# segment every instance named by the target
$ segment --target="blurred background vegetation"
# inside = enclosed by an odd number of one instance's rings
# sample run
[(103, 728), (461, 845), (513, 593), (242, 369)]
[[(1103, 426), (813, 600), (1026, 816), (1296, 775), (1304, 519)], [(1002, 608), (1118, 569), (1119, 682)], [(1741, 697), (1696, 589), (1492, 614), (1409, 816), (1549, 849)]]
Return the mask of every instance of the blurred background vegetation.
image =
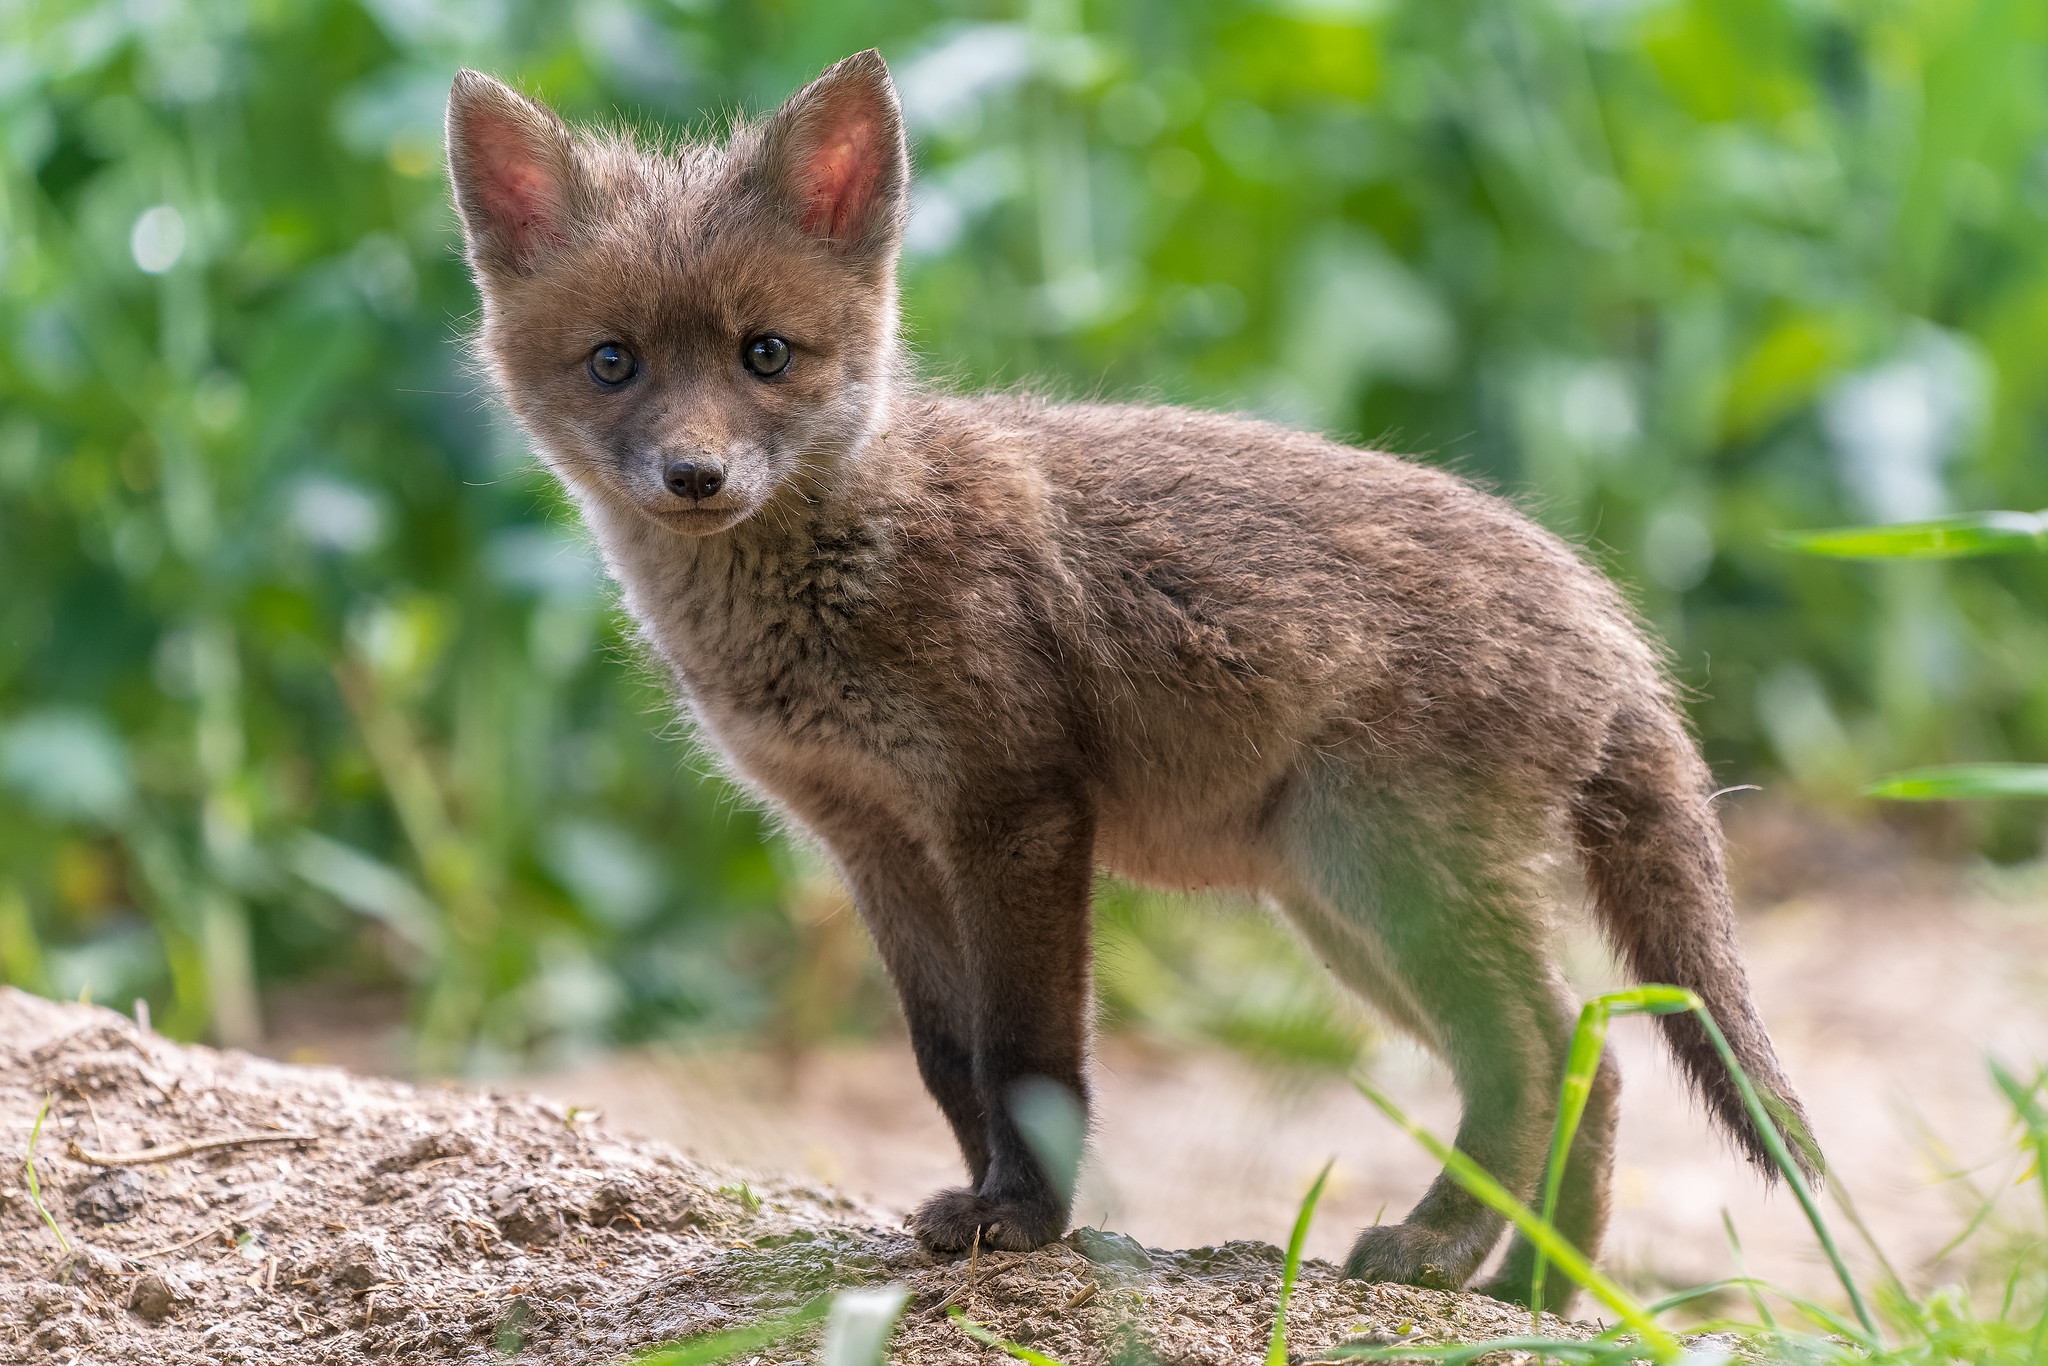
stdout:
[[(1845, 567), (1774, 550), (1773, 530), (2048, 503), (2048, 10), (2029, 0), (1072, 0), (946, 5), (898, 0), (134, 0), (12, 0), (0, 10), (0, 976), (40, 992), (150, 1001), (167, 1032), (257, 1042), (269, 1004), (332, 986), (404, 996), (422, 1069), (478, 1071), (678, 1029), (763, 1030), (792, 1041), (887, 1012), (837, 895), (702, 766), (624, 628), (574, 520), (465, 368), (460, 338), (473, 310), (442, 175), (439, 116), (453, 70), (470, 64), (516, 80), (572, 116), (709, 130), (771, 105), (830, 60), (878, 44), (898, 75), (919, 167), (905, 281), (908, 328), (933, 377), (1244, 408), (1424, 455), (1510, 490), (1623, 579), (1670, 643), (1718, 773), (1840, 807), (1875, 773), (1917, 762), (2048, 758), (2048, 560)], [(1154, 900), (1113, 889), (1102, 913), (1109, 1012), (1299, 1057), (1347, 1058), (1358, 1038), (1302, 968), (1243, 926), (1208, 933)], [(2038, 856), (2040, 808), (2019, 803), (1968, 817), (1946, 840), (2004, 861)]]

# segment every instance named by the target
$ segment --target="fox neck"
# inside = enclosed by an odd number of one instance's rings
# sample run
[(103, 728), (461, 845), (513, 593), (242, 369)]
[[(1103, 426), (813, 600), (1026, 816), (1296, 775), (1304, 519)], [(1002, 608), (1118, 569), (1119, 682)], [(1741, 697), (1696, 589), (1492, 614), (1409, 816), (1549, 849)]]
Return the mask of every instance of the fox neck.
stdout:
[(733, 528), (703, 537), (680, 536), (620, 502), (583, 493), (583, 511), (630, 614), (694, 699), (707, 703), (725, 682), (739, 687), (749, 660), (760, 656), (767, 636), (795, 632), (824, 647), (858, 629), (896, 551), (903, 508), (916, 497), (921, 466), (900, 434), (891, 431), (890, 387), (886, 385), (862, 427), (783, 486), (764, 506)]

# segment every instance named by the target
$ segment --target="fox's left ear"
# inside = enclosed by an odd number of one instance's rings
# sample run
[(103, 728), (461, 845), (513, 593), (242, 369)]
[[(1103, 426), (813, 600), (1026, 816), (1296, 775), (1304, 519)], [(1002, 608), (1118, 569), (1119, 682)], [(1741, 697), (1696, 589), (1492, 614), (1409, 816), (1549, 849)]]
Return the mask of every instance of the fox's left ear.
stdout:
[(908, 158), (900, 106), (886, 66), (878, 51), (871, 49), (842, 60), (788, 100), (762, 127), (755, 169), (772, 201), (806, 234), (829, 243), (838, 254), (862, 264), (878, 264), (892, 257), (901, 239), (907, 196)]

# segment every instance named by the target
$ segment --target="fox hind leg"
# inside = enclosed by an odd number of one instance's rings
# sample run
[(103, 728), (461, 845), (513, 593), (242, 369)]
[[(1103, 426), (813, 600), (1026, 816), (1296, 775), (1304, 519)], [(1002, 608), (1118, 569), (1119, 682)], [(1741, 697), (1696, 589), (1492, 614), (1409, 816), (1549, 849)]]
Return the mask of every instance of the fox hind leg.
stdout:
[[(1611, 1049), (1603, 1053), (1583, 1117), (1573, 1141), (1560, 1190), (1554, 1225), (1567, 1241), (1590, 1257), (1597, 1254), (1608, 1221), (1620, 1077)], [(1479, 1289), (1493, 1298), (1526, 1306), (1532, 1301), (1535, 1247), (1518, 1231), (1499, 1270)], [(1561, 1314), (1570, 1307), (1578, 1288), (1553, 1269), (1546, 1279), (1544, 1309)]]
[[(1533, 1196), (1544, 1164), (1572, 1023), (1569, 999), (1546, 945), (1548, 916), (1518, 851), (1529, 846), (1517, 823), (1442, 802), (1398, 801), (1332, 781), (1307, 788), (1283, 821), (1283, 855), (1297, 885), (1282, 906), (1336, 974), (1441, 1057), (1454, 1073), (1464, 1109), (1455, 1143), (1521, 1200)], [(1346, 1274), (1362, 1279), (1458, 1289), (1476, 1272), (1498, 1240), (1505, 1221), (1443, 1173), (1402, 1222), (1365, 1229), (1347, 1258)], [(1604, 1146), (1590, 1141), (1582, 1185), (1603, 1191), (1595, 1204), (1604, 1216)]]

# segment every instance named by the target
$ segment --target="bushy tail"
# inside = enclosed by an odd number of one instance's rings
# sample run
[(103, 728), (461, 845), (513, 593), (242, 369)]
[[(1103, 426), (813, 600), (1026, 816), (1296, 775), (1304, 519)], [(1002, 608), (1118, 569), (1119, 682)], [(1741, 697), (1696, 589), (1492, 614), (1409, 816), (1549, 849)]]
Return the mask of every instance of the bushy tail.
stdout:
[[(1574, 812), (1577, 837), (1599, 918), (1638, 981), (1687, 987), (1702, 999), (1781, 1131), (1806, 1177), (1817, 1185), (1823, 1167), (1801, 1104), (1783, 1072), (1753, 1003), (1735, 935), (1720, 828), (1710, 805), (1708, 771), (1678, 718), (1662, 708), (1624, 713), (1610, 731), (1600, 771), (1581, 788)], [(1659, 1017), (1669, 1045), (1703, 1103), (1769, 1179), (1778, 1170), (1718, 1052), (1695, 1014), (1679, 1013)]]

